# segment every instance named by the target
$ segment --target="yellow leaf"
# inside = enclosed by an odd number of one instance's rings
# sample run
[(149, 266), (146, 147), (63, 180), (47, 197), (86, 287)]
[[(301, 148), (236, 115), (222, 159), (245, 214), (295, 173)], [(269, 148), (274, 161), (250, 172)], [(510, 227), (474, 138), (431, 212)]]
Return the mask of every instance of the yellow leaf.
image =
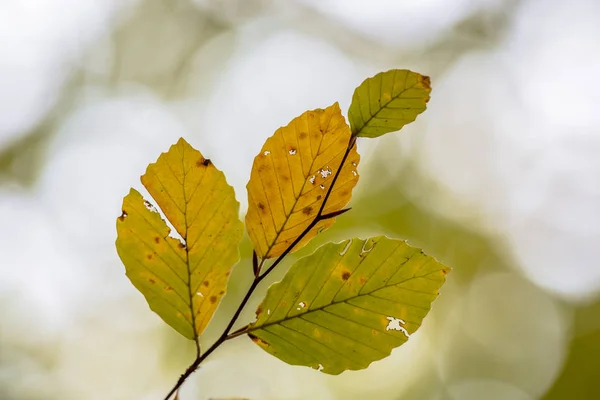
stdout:
[(125, 266), (127, 275), (135, 287), (144, 295), (150, 306), (164, 321), (188, 339), (196, 339), (206, 327), (225, 292), (230, 271), (239, 258), (238, 244), (243, 234), (243, 225), (238, 216), (239, 206), (232, 187), (227, 184), (223, 173), (181, 138), (167, 153), (162, 153), (155, 164), (150, 164), (141, 179), (143, 184), (182, 239), (170, 237), (170, 229), (152, 204), (145, 200), (139, 192), (133, 188), (123, 201), (122, 214), (117, 220), (117, 251)]
[[(250, 179), (247, 185), (249, 204), (246, 220), (247, 229), (258, 256), (264, 259), (276, 257), (282, 254), (316, 218), (345, 156), (346, 160), (332, 189), (322, 213), (326, 214), (341, 210), (350, 200), (353, 189), (359, 178), (356, 168), (360, 158), (354, 145), (349, 149), (351, 137), (350, 129), (341, 113), (340, 106), (336, 103), (327, 108), (308, 111), (293, 120), (286, 126), (278, 129), (264, 144), (259, 154), (255, 157)], [(334, 222), (334, 217), (318, 222), (293, 249), (299, 249), (321, 230), (330, 227)]]

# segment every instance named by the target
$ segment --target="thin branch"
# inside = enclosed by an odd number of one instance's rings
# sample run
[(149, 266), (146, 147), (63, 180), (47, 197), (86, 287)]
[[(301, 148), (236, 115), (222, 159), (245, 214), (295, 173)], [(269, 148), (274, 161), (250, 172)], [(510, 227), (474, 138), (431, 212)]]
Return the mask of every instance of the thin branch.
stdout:
[(253, 268), (255, 277), (250, 287), (235, 312), (227, 326), (217, 340), (202, 354), (198, 354), (194, 361), (179, 378), (176, 384), (165, 398), (167, 400), (180, 388), (187, 379), (213, 351), (226, 341), (242, 335), (246, 332), (246, 326), (230, 334), (231, 330), (260, 282), (270, 274), (274, 269), (294, 248), (318, 222), (340, 215), (350, 209), (346, 209), (324, 215), (323, 211), (347, 158), (356, 142), (356, 137), (352, 136), (339, 167), (334, 176), (319, 210), (313, 221), (304, 230), (268, 268), (261, 276), (260, 272), (265, 260), (261, 259), (260, 263), (257, 266), (257, 256), (255, 251), (253, 254)]
[(195, 359), (185, 372), (179, 379), (173, 388), (165, 398), (165, 400), (169, 400), (172, 395), (178, 390), (185, 381), (198, 367), (204, 359), (205, 359), (225, 341), (227, 340), (227, 336), (231, 330), (249, 299), (260, 281), (260, 278), (255, 278), (252, 284), (229, 323), (219, 338), (201, 355)]
[[(260, 267), (259, 267), (257, 254), (255, 250), (253, 250), (252, 262), (253, 266), (253, 272), (255, 277), (259, 275), (260, 273)], [(262, 262), (261, 263), (262, 265)]]

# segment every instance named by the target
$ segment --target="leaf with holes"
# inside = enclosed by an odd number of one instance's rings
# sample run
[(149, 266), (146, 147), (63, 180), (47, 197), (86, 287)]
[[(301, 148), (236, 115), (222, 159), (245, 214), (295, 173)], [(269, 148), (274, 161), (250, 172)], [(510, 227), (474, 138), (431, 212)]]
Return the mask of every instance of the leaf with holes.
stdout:
[(328, 243), (311, 255), (301, 259), (294, 264), (282, 281), (270, 287), (264, 300), (257, 310), (257, 320), (245, 329), (255, 343), (271, 354), (290, 364), (308, 366), (330, 374), (338, 374), (346, 370), (364, 369), (372, 362), (388, 356), (393, 348), (400, 346), (418, 329), (436, 297), (449, 269), (406, 242), (380, 236), (365, 240), (353, 239), (338, 244)]
[(429, 77), (407, 70), (391, 70), (376, 75), (363, 81), (355, 90), (348, 113), (351, 128), (353, 136), (374, 138), (390, 132), (399, 130), (405, 125), (414, 121), (418, 115), (424, 111), (429, 100), (431, 90)]
[(249, 204), (246, 220), (247, 229), (251, 240), (259, 257), (266, 259), (279, 256), (313, 224), (312, 228), (292, 250), (298, 250), (320, 231), (329, 227), (334, 223), (334, 217), (314, 223), (320, 212), (324, 215), (340, 211), (349, 201), (359, 177), (356, 168), (360, 159), (349, 128), (337, 102), (328, 108), (308, 111), (291, 121), (287, 126), (279, 128), (264, 144), (258, 156), (255, 157), (250, 179), (247, 185)]
[(163, 320), (186, 338), (197, 339), (209, 322), (225, 292), (230, 271), (239, 258), (238, 246), (243, 234), (243, 225), (238, 216), (239, 206), (232, 187), (227, 184), (223, 173), (181, 138), (168, 152), (161, 154), (156, 163), (150, 164), (141, 179), (143, 184), (181, 238), (171, 237), (169, 228), (155, 207), (133, 188), (123, 201), (122, 214), (117, 220), (117, 251), (125, 267), (127, 275), (133, 284), (145, 297), (149, 305)]

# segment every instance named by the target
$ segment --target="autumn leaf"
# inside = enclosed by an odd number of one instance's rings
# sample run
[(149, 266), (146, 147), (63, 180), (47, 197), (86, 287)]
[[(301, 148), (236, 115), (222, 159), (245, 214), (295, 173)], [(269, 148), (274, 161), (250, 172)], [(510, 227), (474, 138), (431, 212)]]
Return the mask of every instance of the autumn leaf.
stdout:
[(406, 242), (379, 236), (367, 240), (353, 239), (338, 244), (328, 243), (311, 255), (301, 259), (294, 264), (282, 281), (270, 287), (264, 300), (257, 310), (257, 320), (245, 330), (256, 344), (271, 354), (290, 364), (308, 366), (330, 374), (338, 374), (346, 370), (364, 369), (372, 362), (388, 356), (393, 348), (400, 346), (418, 329), (436, 297), (449, 269)]
[(171, 237), (169, 228), (153, 205), (134, 189), (123, 199), (122, 214), (117, 220), (118, 237), (116, 243), (118, 253), (125, 266), (127, 275), (133, 284), (145, 297), (149, 305), (162, 319), (185, 337), (191, 339), (196, 339), (208, 324), (226, 290), (227, 281), (232, 267), (239, 259), (238, 245), (243, 233), (243, 225), (238, 216), (239, 206), (232, 187), (227, 184), (223, 173), (181, 138), (168, 152), (161, 154), (156, 163), (149, 165), (141, 181), (181, 238)]
[(390, 132), (399, 130), (405, 125), (414, 121), (418, 115), (425, 110), (431, 90), (429, 77), (407, 70), (391, 70), (376, 75), (363, 81), (360, 86), (355, 89), (348, 115), (353, 136), (374, 138)]
[[(309, 226), (316, 218), (324, 203), (344, 157), (345, 161), (323, 209), (323, 215), (341, 210), (349, 202), (353, 189), (359, 178), (356, 168), (360, 158), (353, 144), (350, 148), (351, 133), (337, 102), (328, 108), (308, 111), (293, 120), (286, 126), (278, 129), (264, 144), (259, 154), (255, 157), (250, 179), (247, 185), (249, 204), (246, 220), (247, 229), (251, 240), (259, 257), (266, 259), (280, 256)], [(293, 250), (301, 248), (321, 230), (328, 228), (334, 223), (334, 217), (318, 222), (302, 239)]]

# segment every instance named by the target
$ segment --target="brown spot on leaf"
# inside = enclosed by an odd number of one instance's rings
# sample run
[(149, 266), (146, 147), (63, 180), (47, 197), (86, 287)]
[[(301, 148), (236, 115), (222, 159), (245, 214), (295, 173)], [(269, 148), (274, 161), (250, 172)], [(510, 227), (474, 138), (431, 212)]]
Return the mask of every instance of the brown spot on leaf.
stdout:
[(169, 292), (173, 290), (173, 288), (167, 285), (164, 287), (165, 292), (166, 291)]
[(222, 290), (218, 293), (221, 295), (222, 295), (226, 292), (223, 290)]
[(367, 280), (367, 278), (363, 276), (364, 277), (360, 277), (359, 281), (361, 286), (365, 284), (366, 284)]
[(320, 200), (322, 197), (322, 195), (318, 195), (316, 198), (316, 200)]
[(217, 299), (217, 297), (213, 295), (214, 296), (210, 296), (209, 300), (212, 304), (216, 303)]
[(422, 76), (421, 82), (424, 88), (429, 89), (431, 88), (431, 84), (430, 77), (428, 76)]
[(305, 132), (301, 132), (299, 135), (299, 139), (303, 139), (307, 138), (308, 134)]
[(258, 207), (261, 211), (265, 211), (265, 205), (263, 203), (259, 202), (257, 205)]
[(314, 209), (310, 206), (305, 207), (302, 211), (304, 215), (310, 215), (313, 210)]
[(269, 347), (269, 344), (265, 341), (262, 339), (257, 337), (250, 333), (248, 335), (252, 341), (260, 346), (265, 347)]
[(203, 281), (203, 285), (206, 287), (209, 287), (210, 283), (208, 280), (204, 280), (206, 281)]
[(155, 237), (154, 239), (155, 243), (158, 243), (156, 244), (160, 243), (160, 237)]
[(210, 165), (212, 160), (202, 157), (196, 162), (196, 166), (199, 167), (206, 167)]
[(342, 279), (345, 281), (346, 281), (350, 278), (351, 274), (349, 271), (344, 271), (342, 275)]
[(147, 254), (146, 258), (149, 260), (152, 260), (153, 258), (153, 254)]
[(150, 278), (148, 280), (151, 284), (155, 284), (156, 282), (154, 279)]

